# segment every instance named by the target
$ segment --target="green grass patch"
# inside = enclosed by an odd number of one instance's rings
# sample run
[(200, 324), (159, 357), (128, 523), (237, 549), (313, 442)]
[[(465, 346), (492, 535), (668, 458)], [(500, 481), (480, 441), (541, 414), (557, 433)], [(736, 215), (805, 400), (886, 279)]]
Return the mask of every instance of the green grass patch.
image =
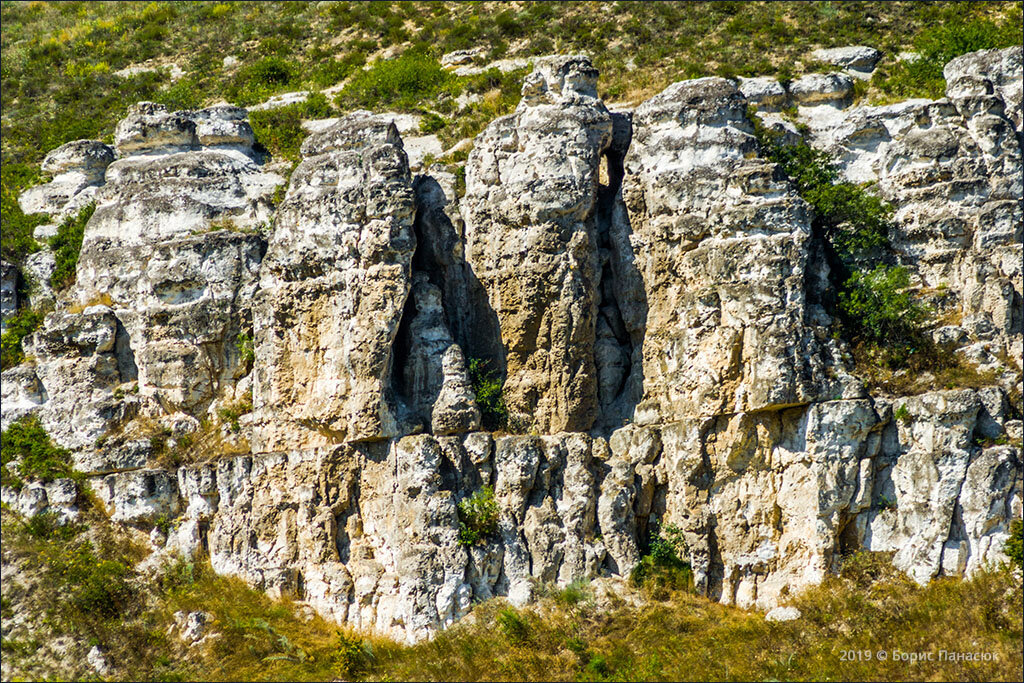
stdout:
[(43, 313), (31, 308), (26, 307), (21, 309), (7, 321), (7, 329), (0, 337), (0, 366), (4, 370), (16, 366), (25, 360), (23, 345), (24, 339), (34, 332), (41, 324), (44, 318)]
[(75, 281), (77, 264), (84, 237), (85, 227), (95, 210), (95, 204), (91, 203), (81, 209), (77, 215), (66, 219), (59, 227), (57, 234), (50, 239), (49, 246), (53, 250), (55, 258), (55, 268), (50, 278), (51, 286), (56, 290), (62, 290), (72, 285)]
[(370, 68), (355, 74), (336, 99), (337, 106), (347, 109), (358, 108), (412, 110), (443, 94), (456, 95), (460, 90), (457, 77), (443, 69), (437, 59), (419, 51), (411, 50), (394, 59), (384, 59), (374, 62)]

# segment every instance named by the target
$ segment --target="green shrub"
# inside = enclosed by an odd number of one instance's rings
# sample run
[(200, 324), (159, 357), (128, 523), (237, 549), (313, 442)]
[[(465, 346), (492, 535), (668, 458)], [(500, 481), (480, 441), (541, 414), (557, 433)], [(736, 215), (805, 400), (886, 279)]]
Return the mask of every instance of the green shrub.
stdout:
[(42, 313), (30, 308), (23, 308), (7, 321), (8, 328), (0, 337), (0, 366), (4, 370), (17, 365), (25, 359), (23, 348), (23, 340), (35, 331), (42, 322), (44, 317)]
[(256, 104), (265, 100), (271, 96), (297, 86), (301, 83), (301, 66), (278, 55), (265, 57), (241, 68), (227, 89), (227, 94), (231, 100), (243, 106)]
[(486, 486), (477, 491), (473, 495), (458, 502), (457, 508), (460, 521), (459, 544), (466, 546), (483, 543), (487, 537), (497, 531), (499, 518), (499, 508), (494, 496), (493, 486)]
[(261, 145), (275, 157), (297, 162), (300, 158), (300, 148), (307, 134), (300, 124), (305, 119), (326, 118), (336, 113), (323, 93), (312, 93), (306, 101), (272, 109), (250, 112), (249, 121), (253, 129), (257, 144)]
[(854, 272), (846, 282), (839, 294), (839, 309), (845, 323), (856, 338), (912, 353), (921, 342), (920, 326), (930, 318), (928, 309), (914, 300), (908, 291), (910, 280), (906, 268), (879, 265), (869, 272)]
[(899, 406), (893, 413), (894, 418), (904, 424), (909, 423), (912, 419), (910, 412), (905, 403)]
[(425, 134), (431, 134), (443, 128), (447, 125), (447, 121), (439, 115), (432, 113), (426, 113), (421, 119), (419, 127), (421, 132)]
[(236, 341), (236, 345), (241, 362), (247, 365), (252, 363), (255, 357), (254, 348), (254, 341), (251, 333), (242, 331), (239, 334)]
[(378, 60), (368, 69), (355, 74), (336, 99), (336, 103), (343, 108), (363, 107), (377, 109), (388, 107), (411, 109), (446, 92), (457, 94), (457, 79), (452, 74), (444, 70), (438, 61), (421, 52), (409, 50), (396, 59)]
[(370, 670), (374, 662), (374, 653), (371, 643), (360, 638), (339, 632), (337, 638), (337, 647), (334, 657), (336, 669), (339, 676), (346, 680), (350, 680), (353, 676), (357, 676)]
[(58, 229), (57, 234), (52, 237), (49, 244), (54, 253), (56, 265), (51, 277), (51, 285), (56, 290), (64, 289), (75, 282), (77, 263), (83, 241), (85, 227), (95, 210), (95, 204), (89, 204), (81, 209), (78, 214), (65, 220)]
[(572, 581), (563, 588), (555, 591), (550, 595), (557, 603), (564, 606), (574, 606), (588, 601), (592, 599), (592, 595), (589, 585), (589, 581), (580, 579)]
[(892, 210), (885, 202), (853, 183), (838, 181), (838, 172), (828, 153), (813, 148), (803, 141), (790, 145), (779, 144), (779, 135), (764, 128), (752, 111), (749, 117), (754, 124), (757, 137), (767, 157), (780, 165), (801, 196), (814, 210), (813, 225), (828, 242), (842, 261), (849, 264), (874, 249), (888, 245)]
[(39, 172), (26, 164), (9, 162), (5, 157), (0, 174), (0, 236), (0, 250), (5, 261), (21, 266), (28, 255), (38, 250), (39, 246), (33, 236), (34, 229), (48, 221), (48, 217), (41, 214), (27, 215), (23, 213), (17, 200), (19, 194), (40, 181)]
[(496, 614), (496, 621), (501, 631), (510, 644), (516, 646), (521, 645), (529, 641), (530, 637), (530, 626), (527, 620), (522, 616), (512, 607), (504, 607)]
[(503, 397), (503, 382), (497, 372), (490, 368), (489, 362), (480, 358), (470, 358), (468, 362), (468, 371), (478, 407), (481, 412), (482, 424), (485, 429), (492, 431), (507, 428), (509, 416)]
[(1016, 519), (1011, 522), (1010, 529), (1010, 536), (1005, 543), (1004, 547), (1004, 551), (1008, 558), (1020, 569), (1024, 569), (1024, 522), (1020, 519)]
[(99, 558), (89, 540), (79, 544), (67, 545), (58, 544), (47, 547), (44, 553), (44, 566), (47, 580), (62, 597), (63, 616), (71, 621), (78, 621), (82, 619), (111, 618), (119, 617), (129, 605), (135, 593), (130, 581), (133, 573), (130, 567), (122, 561)]
[(70, 452), (53, 444), (37, 416), (30, 415), (16, 421), (0, 434), (0, 463), (3, 467), (4, 485), (18, 486), (21, 479), (33, 479), (46, 482), (61, 478), (77, 476), (71, 465)]
[(25, 523), (25, 531), (34, 538), (44, 540), (67, 541), (75, 537), (81, 530), (80, 526), (69, 523), (63, 523), (59, 515), (54, 512), (48, 510), (29, 517)]
[(660, 586), (685, 587), (692, 585), (692, 572), (690, 563), (684, 559), (686, 555), (686, 545), (683, 530), (676, 525), (669, 523), (656, 528), (651, 539), (649, 551), (632, 570), (630, 574), (630, 582), (636, 587), (650, 582)]
[(889, 68), (877, 71), (873, 81), (881, 90), (889, 95), (903, 98), (910, 97), (942, 98), (946, 85), (943, 73), (945, 65), (954, 58), (978, 50), (1016, 46), (1020, 45), (1021, 28), (1019, 21), (1006, 20), (998, 24), (990, 20), (952, 15), (921, 32), (914, 40), (914, 47), (920, 58), (897, 62)]
[(365, 63), (365, 56), (360, 52), (352, 52), (340, 60), (331, 58), (321, 60), (312, 72), (312, 80), (318, 87), (330, 87), (340, 82), (356, 69), (362, 67)]

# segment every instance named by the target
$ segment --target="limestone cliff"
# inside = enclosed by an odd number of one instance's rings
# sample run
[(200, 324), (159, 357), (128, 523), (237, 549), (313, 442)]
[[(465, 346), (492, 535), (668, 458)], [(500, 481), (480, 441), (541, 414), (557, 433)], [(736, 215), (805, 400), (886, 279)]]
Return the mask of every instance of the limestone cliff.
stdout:
[[(22, 196), (24, 210), (65, 215), (94, 200), (74, 284), (25, 346), (30, 361), (3, 373), (3, 424), (34, 413), (73, 457), (117, 522), (151, 534), (155, 561), (175, 553), (208, 553), (213, 567), (275, 593), (289, 593), (337, 621), (415, 641), (463, 617), (475, 601), (498, 595), (526, 602), (538, 583), (628, 573), (646, 549), (655, 522), (673, 522), (683, 528), (699, 591), (724, 602), (770, 609), (835, 569), (842, 554), (859, 549), (895, 552), (895, 564), (921, 582), (999, 561), (1010, 521), (1021, 516), (1022, 230), (1020, 48), (965, 55), (947, 65), (947, 99), (850, 107), (851, 75), (810, 75), (792, 83), (711, 78), (677, 83), (634, 109), (610, 109), (597, 97), (595, 68), (585, 56), (539, 59), (514, 114), (494, 120), (474, 143), (461, 198), (450, 172), (411, 173), (402, 137), (388, 117), (356, 111), (308, 137), (278, 205), (285, 179), (255, 151), (246, 111), (229, 106), (177, 113), (142, 102), (119, 124), (113, 148), (91, 140), (68, 143), (46, 157), (54, 179)], [(763, 123), (796, 137), (803, 133), (777, 110), (793, 105), (810, 143), (835, 155), (849, 180), (872, 183), (896, 207), (896, 256), (948, 320), (930, 332), (997, 376), (989, 388), (940, 390), (909, 397), (870, 395), (856, 375), (825, 306), (831, 284), (809, 206), (757, 145), (749, 103), (759, 104)], [(485, 359), (504, 379), (506, 406), (526, 434), (485, 433), (468, 372), (470, 358)], [(77, 496), (69, 480), (3, 490), (3, 501), (27, 515), (49, 509), (74, 517)], [(460, 544), (458, 502), (491, 485), (500, 511), (497, 529), (478, 544)], [(175, 450), (186, 464), (164, 466), (160, 448)], [(5, 269), (4, 310), (16, 296)], [(153, 527), (159, 518), (174, 520), (168, 535)]]

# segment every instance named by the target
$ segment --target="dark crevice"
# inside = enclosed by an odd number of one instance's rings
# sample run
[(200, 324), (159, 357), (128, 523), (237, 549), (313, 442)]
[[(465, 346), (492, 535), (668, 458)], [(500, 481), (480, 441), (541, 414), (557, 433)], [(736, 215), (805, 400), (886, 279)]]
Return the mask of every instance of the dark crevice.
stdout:
[(137, 381), (138, 377), (138, 371), (135, 359), (135, 355), (130, 343), (130, 338), (120, 319), (115, 318), (116, 322), (115, 339), (115, 354), (121, 383)]
[(647, 311), (646, 297), (642, 279), (635, 262), (630, 237), (632, 230), (621, 192), (622, 182), (625, 174), (624, 161), (632, 137), (631, 120), (627, 115), (615, 113), (613, 117), (613, 141), (602, 157), (601, 163), (607, 182), (598, 185), (595, 217), (597, 244), (600, 262), (594, 356), (597, 370), (600, 417), (594, 426), (600, 430), (616, 429), (630, 419), (642, 393), (642, 351)]

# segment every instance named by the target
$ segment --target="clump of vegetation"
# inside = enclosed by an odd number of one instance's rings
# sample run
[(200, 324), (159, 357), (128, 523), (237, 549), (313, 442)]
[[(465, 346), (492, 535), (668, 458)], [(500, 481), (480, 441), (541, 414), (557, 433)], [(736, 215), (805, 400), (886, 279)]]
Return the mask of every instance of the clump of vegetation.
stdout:
[(1010, 535), (1004, 546), (1004, 552), (1013, 564), (1019, 569), (1024, 569), (1024, 522), (1020, 519), (1014, 519), (1010, 526)]
[(425, 134), (432, 134), (445, 127), (448, 123), (445, 119), (438, 115), (433, 113), (427, 113), (422, 116), (419, 126), (421, 132)]
[(267, 110), (253, 111), (249, 115), (249, 120), (254, 132), (256, 143), (277, 159), (286, 159), (293, 162), (299, 161), (301, 145), (307, 135), (301, 124), (304, 119), (327, 118), (337, 113), (322, 93), (313, 93), (305, 101)]
[(34, 309), (26, 307), (20, 310), (7, 321), (7, 329), (0, 337), (0, 366), (4, 370), (17, 365), (25, 360), (23, 345), (23, 340), (37, 329), (42, 322), (44, 317), (42, 313)]
[(906, 403), (902, 403), (893, 413), (894, 418), (902, 423), (907, 424), (912, 421), (912, 415), (907, 407)]
[(978, 18), (968, 21), (953, 15), (954, 10), (950, 6), (948, 20), (935, 23), (916, 36), (913, 42), (915, 57), (884, 66), (876, 71), (871, 83), (888, 96), (894, 98), (926, 97), (936, 99), (944, 97), (946, 84), (943, 73), (944, 66), (955, 57), (979, 50), (1019, 46), (1022, 29), (1019, 15), (1011, 14), (996, 21)]
[(920, 329), (931, 317), (930, 311), (911, 296), (909, 292), (910, 280), (908, 271), (901, 266), (891, 267), (880, 265), (868, 272), (856, 271), (846, 280), (839, 294), (839, 311), (855, 330), (860, 339), (875, 344), (888, 346), (896, 363), (915, 352), (914, 345), (924, 344)]
[(243, 106), (253, 105), (265, 100), (274, 94), (300, 84), (301, 65), (277, 55), (271, 55), (258, 60), (240, 69), (234, 79), (227, 87), (227, 95), (231, 100)]
[(254, 346), (254, 340), (252, 334), (243, 330), (238, 335), (236, 342), (236, 346), (238, 351), (240, 360), (243, 364), (248, 365), (253, 362), (255, 357)]
[(225, 405), (218, 410), (218, 414), (222, 421), (229, 425), (232, 432), (237, 434), (241, 429), (240, 418), (245, 415), (251, 412), (253, 408), (251, 399), (247, 398), (246, 399)]
[(837, 332), (851, 342), (855, 367), (872, 387), (898, 394), (905, 394), (937, 388), (974, 387), (990, 384), (995, 378), (992, 372), (982, 372), (951, 349), (940, 348), (925, 331), (934, 319), (934, 312), (913, 295), (909, 273), (904, 267), (893, 264), (889, 235), (892, 225), (892, 209), (866, 187), (839, 180), (838, 173), (829, 156), (802, 141), (792, 145), (782, 145), (778, 134), (763, 127), (751, 111), (755, 132), (767, 157), (779, 164), (814, 211), (812, 229), (822, 240), (829, 260), (830, 274), (837, 296), (835, 301), (825, 301), (839, 321)]
[(481, 412), (482, 424), (485, 429), (492, 431), (508, 428), (509, 414), (503, 398), (503, 382), (498, 372), (492, 369), (490, 364), (487, 360), (479, 358), (469, 358), (467, 367), (477, 404)]
[(91, 203), (81, 209), (77, 215), (66, 219), (60, 226), (56, 235), (51, 238), (49, 244), (54, 253), (55, 261), (55, 268), (51, 276), (51, 284), (55, 290), (64, 289), (75, 282), (77, 264), (83, 241), (86, 224), (92, 216), (95, 210), (95, 204)]
[(459, 501), (457, 506), (460, 523), (460, 528), (458, 541), (460, 545), (469, 546), (484, 543), (488, 537), (497, 531), (499, 518), (499, 507), (495, 499), (493, 487), (485, 486), (468, 497)]
[(436, 59), (419, 50), (409, 50), (396, 59), (378, 60), (368, 69), (355, 74), (336, 99), (336, 103), (342, 108), (377, 108), (390, 107), (407, 110), (414, 108), (438, 97), (442, 92), (453, 95), (458, 93), (458, 79), (443, 68)]
[(2, 226), (0, 237), (0, 252), (4, 260), (17, 266), (23, 265), (26, 257), (38, 250), (39, 246), (33, 236), (34, 230), (37, 226), (45, 224), (49, 220), (46, 215), (40, 214), (27, 215), (23, 213), (17, 200), (19, 194), (41, 180), (38, 170), (24, 163), (8, 163), (5, 158), (0, 174), (0, 222)]
[(23, 485), (25, 479), (29, 479), (47, 482), (66, 477), (78, 478), (78, 474), (73, 470), (70, 452), (54, 445), (38, 417), (30, 415), (16, 421), (0, 434), (0, 467), (2, 467), (3, 486), (19, 488)]
[(877, 258), (877, 249), (888, 247), (892, 208), (863, 187), (839, 179), (839, 173), (830, 156), (802, 141), (790, 145), (780, 143), (780, 134), (762, 127), (752, 107), (749, 117), (755, 126), (755, 132), (767, 158), (780, 165), (792, 182), (800, 195), (814, 210), (813, 226), (827, 242), (841, 262), (848, 267), (867, 258)]
[(649, 551), (631, 571), (630, 580), (635, 587), (650, 583), (659, 587), (670, 586), (681, 588), (692, 585), (692, 570), (689, 562), (684, 559), (686, 555), (686, 545), (683, 530), (675, 524), (667, 523), (655, 529), (651, 539)]

